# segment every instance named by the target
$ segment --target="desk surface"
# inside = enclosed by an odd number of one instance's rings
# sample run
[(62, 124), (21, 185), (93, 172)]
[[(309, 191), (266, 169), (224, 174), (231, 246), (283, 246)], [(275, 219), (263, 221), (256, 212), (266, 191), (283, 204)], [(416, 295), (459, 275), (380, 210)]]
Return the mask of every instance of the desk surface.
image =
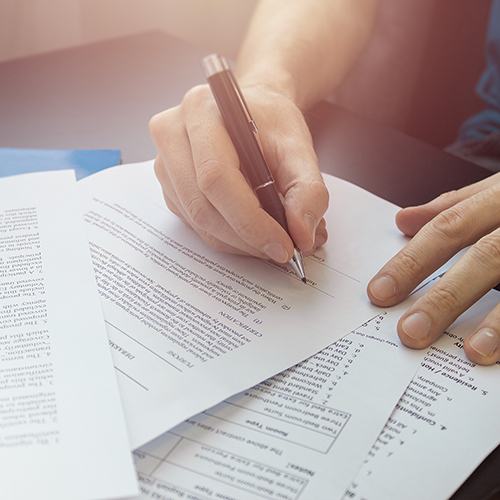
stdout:
[[(206, 52), (159, 32), (153, 32), (7, 62), (0, 65), (0, 147), (67, 149), (121, 149), (123, 163), (153, 159), (157, 152), (149, 136), (148, 121), (155, 113), (179, 104), (187, 88), (205, 82), (199, 62)], [(490, 175), (486, 170), (328, 103), (321, 103), (307, 114), (322, 170), (355, 183), (401, 207), (427, 202), (442, 192), (460, 187)], [(497, 472), (500, 462), (500, 450), (496, 449), (454, 496), (454, 500), (486, 498), (500, 483)]]
[[(0, 147), (19, 147), (65, 149), (121, 149), (124, 164), (154, 158), (156, 151), (149, 134), (148, 121), (156, 112), (178, 105), (187, 89), (205, 81), (199, 62), (206, 52), (160, 32), (121, 38), (8, 62), (0, 64)], [(476, 181), (488, 175), (488, 171), (406, 136), (327, 103), (322, 103), (308, 114), (322, 170), (351, 181), (400, 206), (407, 206), (427, 201), (442, 192)]]

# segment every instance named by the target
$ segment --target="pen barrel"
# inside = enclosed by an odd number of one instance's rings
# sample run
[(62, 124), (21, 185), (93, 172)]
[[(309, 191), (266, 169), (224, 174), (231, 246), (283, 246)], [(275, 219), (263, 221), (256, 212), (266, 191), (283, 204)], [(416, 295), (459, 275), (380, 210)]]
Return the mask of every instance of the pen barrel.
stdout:
[(227, 71), (223, 71), (213, 75), (207, 79), (222, 116), (224, 120), (226, 128), (240, 159), (240, 166), (249, 184), (254, 190), (263, 185), (274, 182), (272, 175), (269, 169), (261, 149), (253, 132), (251, 123), (244, 111), (236, 112), (243, 109), (240, 98), (236, 92)]
[(269, 184), (263, 187), (258, 188), (255, 192), (263, 209), (277, 221), (284, 229), (289, 234), (285, 211), (282, 202), (274, 184)]
[[(203, 59), (202, 64), (204, 72), (224, 121), (227, 131), (238, 154), (240, 162), (240, 167), (258, 199), (262, 208), (280, 224), (289, 235), (284, 207), (279, 194), (276, 189), (273, 178), (255, 135), (257, 129), (243, 96), (226, 60), (215, 53)], [(296, 248), (290, 263), (302, 281), (306, 282), (302, 254)]]

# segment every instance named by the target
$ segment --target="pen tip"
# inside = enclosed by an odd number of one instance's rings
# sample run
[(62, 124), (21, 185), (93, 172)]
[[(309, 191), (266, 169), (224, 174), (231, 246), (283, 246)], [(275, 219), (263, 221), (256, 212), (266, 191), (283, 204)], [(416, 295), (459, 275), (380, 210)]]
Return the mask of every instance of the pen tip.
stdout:
[(303, 283), (306, 284), (307, 284), (307, 281), (305, 277), (303, 277), (302, 280)]

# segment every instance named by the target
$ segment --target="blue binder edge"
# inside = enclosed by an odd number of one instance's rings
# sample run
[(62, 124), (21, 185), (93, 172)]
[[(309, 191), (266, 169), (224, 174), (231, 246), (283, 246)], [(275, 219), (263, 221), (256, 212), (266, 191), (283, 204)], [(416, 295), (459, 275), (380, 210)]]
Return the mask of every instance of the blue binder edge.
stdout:
[(91, 174), (109, 167), (121, 164), (121, 151), (116, 149), (84, 150), (29, 149), (9, 148), (0, 148), (0, 177), (15, 175), (26, 173), (51, 170), (55, 170), (74, 169), (78, 180)]

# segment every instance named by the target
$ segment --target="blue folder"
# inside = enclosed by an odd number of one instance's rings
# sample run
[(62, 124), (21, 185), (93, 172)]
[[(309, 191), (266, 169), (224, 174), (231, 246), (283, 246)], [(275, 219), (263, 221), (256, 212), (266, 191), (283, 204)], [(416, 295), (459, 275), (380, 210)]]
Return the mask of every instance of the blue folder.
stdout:
[(65, 150), (0, 148), (0, 177), (40, 171), (53, 170), (74, 169), (75, 171), (77, 180), (96, 172), (112, 166), (120, 165), (121, 151), (114, 149), (90, 150)]

